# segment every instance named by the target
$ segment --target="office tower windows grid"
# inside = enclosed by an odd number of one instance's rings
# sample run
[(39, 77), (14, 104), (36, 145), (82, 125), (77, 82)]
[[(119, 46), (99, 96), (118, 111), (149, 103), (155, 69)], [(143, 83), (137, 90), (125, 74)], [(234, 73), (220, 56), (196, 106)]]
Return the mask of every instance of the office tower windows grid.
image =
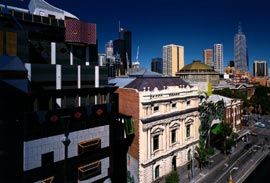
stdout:
[(178, 71), (184, 66), (184, 47), (179, 45), (169, 44), (171, 45), (167, 45), (163, 46), (163, 75), (168, 76), (175, 76)]
[(242, 31), (241, 25), (239, 25), (238, 29), (238, 33), (235, 35), (234, 40), (234, 54), (235, 68), (239, 70), (246, 71), (248, 71), (248, 54), (247, 50), (246, 37), (244, 33)]
[(204, 52), (204, 62), (206, 65), (213, 66), (213, 49), (205, 49)]
[(162, 74), (162, 68), (163, 70), (162, 65), (162, 58), (153, 58), (151, 62), (151, 70), (152, 72), (156, 72)]
[(214, 70), (219, 73), (222, 74), (224, 73), (223, 68), (223, 44), (214, 44)]
[(267, 65), (268, 67), (267, 61), (263, 60), (255, 60), (253, 64), (253, 72), (254, 76), (259, 77), (263, 77), (268, 76), (268, 69)]

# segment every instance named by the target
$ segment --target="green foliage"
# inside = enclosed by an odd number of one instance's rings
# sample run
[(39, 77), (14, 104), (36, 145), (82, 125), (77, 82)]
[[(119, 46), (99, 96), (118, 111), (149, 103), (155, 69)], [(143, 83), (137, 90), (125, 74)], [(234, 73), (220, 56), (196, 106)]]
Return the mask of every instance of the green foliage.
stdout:
[(206, 102), (202, 103), (199, 107), (199, 117), (201, 122), (200, 131), (200, 138), (204, 141), (206, 141), (208, 137), (209, 131), (211, 127), (211, 124), (214, 119), (220, 119), (220, 121), (223, 121), (224, 119), (224, 101), (220, 101), (215, 103), (211, 102)]
[[(270, 100), (267, 94), (268, 94), (268, 89), (267, 87), (259, 86), (255, 89), (255, 92), (251, 99), (250, 100), (250, 105), (254, 106), (255, 108), (255, 112), (261, 112), (265, 114), (270, 114)], [(260, 109), (262, 110), (259, 110)]]
[(127, 183), (134, 183), (135, 181), (134, 182), (134, 177), (132, 176), (131, 175), (130, 171), (127, 171)]
[(166, 178), (166, 183), (178, 183), (179, 181), (179, 176), (177, 172), (175, 171), (171, 172)]
[(245, 107), (245, 104), (246, 106), (248, 102), (246, 93), (245, 93), (240, 90), (232, 90), (228, 88), (225, 88), (221, 90), (217, 90), (213, 91), (213, 94), (217, 94), (223, 96), (231, 98), (235, 98), (240, 99), (243, 101)]
[(220, 126), (221, 129), (219, 134), (215, 137), (218, 139), (220, 147), (219, 145), (219, 147), (221, 151), (225, 154), (227, 154), (227, 153), (236, 143), (237, 134), (233, 132), (233, 131), (229, 124), (225, 123), (221, 123)]

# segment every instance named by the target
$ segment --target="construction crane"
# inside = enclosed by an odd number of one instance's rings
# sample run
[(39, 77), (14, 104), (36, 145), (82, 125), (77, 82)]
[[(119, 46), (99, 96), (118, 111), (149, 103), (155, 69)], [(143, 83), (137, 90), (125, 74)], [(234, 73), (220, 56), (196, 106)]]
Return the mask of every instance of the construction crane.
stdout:
[(139, 62), (139, 45), (137, 48), (136, 61), (137, 62)]

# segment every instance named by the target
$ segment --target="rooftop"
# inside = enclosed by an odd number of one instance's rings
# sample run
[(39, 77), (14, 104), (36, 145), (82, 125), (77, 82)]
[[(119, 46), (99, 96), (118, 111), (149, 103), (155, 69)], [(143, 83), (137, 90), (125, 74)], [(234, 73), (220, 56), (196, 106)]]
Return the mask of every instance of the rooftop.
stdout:
[(205, 64), (201, 63), (201, 61), (199, 60), (194, 60), (192, 63), (187, 65), (182, 68), (179, 72), (199, 72), (203, 71), (208, 72), (214, 72), (213, 68), (212, 68), (209, 66)]
[(169, 86), (178, 86), (182, 85), (186, 87), (186, 86), (190, 86), (189, 84), (180, 78), (176, 77), (140, 77), (142, 78), (137, 78), (127, 85), (126, 84), (125, 88), (131, 88), (136, 89), (139, 91), (143, 91), (146, 89), (150, 91), (153, 91), (155, 87), (156, 88), (159, 90), (163, 90), (165, 86), (166, 89)]

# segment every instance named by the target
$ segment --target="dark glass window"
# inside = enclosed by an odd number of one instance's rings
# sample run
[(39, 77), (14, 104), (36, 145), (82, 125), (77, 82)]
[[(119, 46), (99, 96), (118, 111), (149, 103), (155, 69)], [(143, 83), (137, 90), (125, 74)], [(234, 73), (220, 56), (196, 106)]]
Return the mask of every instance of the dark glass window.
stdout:
[(186, 137), (190, 137), (190, 126), (192, 125), (187, 125), (186, 128)]
[(171, 143), (175, 143), (176, 141), (176, 129), (175, 129), (171, 131)]
[(175, 172), (176, 170), (176, 156), (174, 156), (172, 160), (172, 167)]
[(159, 165), (155, 167), (155, 178), (156, 180), (159, 176)]
[(159, 135), (155, 135), (153, 138), (153, 149), (154, 151), (158, 149), (159, 149)]
[(154, 106), (154, 112), (157, 112), (159, 110), (159, 106)]
[(187, 101), (187, 105), (190, 105), (190, 101), (191, 100)]
[(50, 165), (54, 163), (54, 152), (50, 152), (48, 153), (42, 154), (42, 166), (46, 166)]
[(172, 106), (172, 108), (176, 108), (176, 103), (173, 103)]

